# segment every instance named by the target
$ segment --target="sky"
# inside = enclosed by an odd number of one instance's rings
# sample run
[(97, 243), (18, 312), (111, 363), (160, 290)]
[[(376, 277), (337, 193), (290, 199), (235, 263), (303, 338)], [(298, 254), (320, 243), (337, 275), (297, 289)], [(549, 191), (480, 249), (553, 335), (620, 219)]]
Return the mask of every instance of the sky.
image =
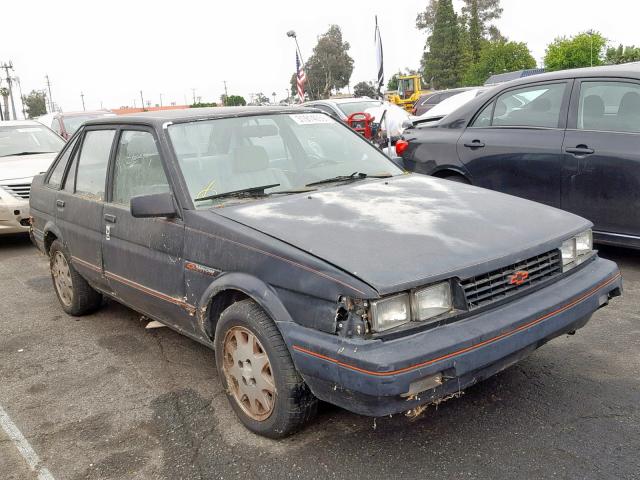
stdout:
[[(53, 100), (65, 111), (82, 110), (81, 92), (87, 109), (140, 105), (140, 90), (145, 100), (158, 105), (162, 93), (163, 104), (192, 102), (194, 95), (204, 101), (219, 101), (226, 80), (229, 94), (240, 94), (249, 101), (252, 93), (276, 94), (276, 100), (285, 99), (290, 78), (295, 69), (295, 44), (285, 35), (288, 30), (295, 29), (304, 60), (310, 56), (318, 37), (333, 24), (340, 25), (355, 63), (350, 85), (375, 79), (374, 16), (378, 15), (384, 50), (384, 69), (386, 78), (399, 69), (418, 68), (426, 37), (414, 27), (416, 14), (424, 8), (429, 0), (406, 0), (402, 2), (325, 0), (316, 2), (282, 0), (229, 2), (182, 0), (127, 0), (94, 1), (52, 0), (10, 1), (3, 10), (3, 20), (0, 32), (0, 62), (12, 61), (24, 93), (46, 87), (45, 75), (49, 75)], [(558, 36), (575, 34), (592, 28), (600, 32), (614, 44), (640, 44), (637, 28), (640, 3), (635, 0), (610, 0), (605, 3), (594, 0), (502, 0), (503, 16), (496, 24), (510, 40), (526, 42), (536, 60), (541, 63), (547, 44)], [(453, 0), (458, 12), (462, 1)]]

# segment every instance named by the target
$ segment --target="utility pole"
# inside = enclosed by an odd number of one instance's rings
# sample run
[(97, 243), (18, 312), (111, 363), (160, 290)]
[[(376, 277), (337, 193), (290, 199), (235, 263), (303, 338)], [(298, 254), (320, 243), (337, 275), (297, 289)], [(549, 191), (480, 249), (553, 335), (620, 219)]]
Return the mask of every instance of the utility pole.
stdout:
[(228, 97), (227, 84), (226, 80), (223, 80), (224, 87), (225, 91), (225, 96)]
[(164, 94), (160, 93), (160, 107), (163, 107), (163, 102), (162, 95)]
[(16, 82), (18, 86), (20, 97), (22, 108), (23, 118), (26, 120), (27, 117), (24, 102), (24, 98), (21, 87), (21, 83), (19, 77), (13, 77)]
[(83, 111), (86, 111), (85, 107), (84, 96), (83, 92), (81, 92), (80, 96), (81, 96)]
[(140, 91), (141, 105), (141, 106), (144, 112), (145, 109), (145, 106), (143, 97), (143, 93), (141, 89)]
[(49, 97), (50, 113), (54, 112), (53, 111), (54, 105), (51, 92), (51, 87), (50, 80), (48, 75), (45, 75), (47, 87), (48, 87)]
[(192, 88), (193, 102), (194, 105), (196, 102), (195, 88)]
[(5, 61), (0, 67), (1, 68), (5, 69), (6, 75), (6, 79), (8, 87), (11, 102), (13, 117), (15, 121), (17, 118), (14, 100), (13, 94), (12, 83), (12, 79), (9, 70), (13, 70), (12, 62), (6, 63)]

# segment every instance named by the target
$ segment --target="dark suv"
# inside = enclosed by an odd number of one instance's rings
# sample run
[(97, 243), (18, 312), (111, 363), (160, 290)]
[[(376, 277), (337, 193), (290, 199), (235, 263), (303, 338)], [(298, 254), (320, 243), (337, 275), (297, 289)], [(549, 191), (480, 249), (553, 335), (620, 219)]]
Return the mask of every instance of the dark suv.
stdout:
[(344, 124), (312, 109), (225, 108), (154, 112), (138, 116), (105, 118), (88, 122), (73, 136), (47, 173), (34, 179), (31, 196), (32, 234), (39, 249), (49, 256), (54, 288), (64, 311), (72, 315), (87, 314), (100, 306), (103, 294), (214, 349), (221, 380), (233, 409), (248, 429), (277, 438), (298, 429), (315, 413), (318, 398), (362, 414), (379, 416), (412, 409), (448, 396), (507, 367), (552, 338), (582, 327), (595, 311), (621, 292), (621, 277), (615, 263), (599, 258), (591, 247), (590, 222), (571, 214), (503, 194), (400, 171), (386, 156)]
[(405, 130), (404, 135), (409, 144), (402, 154), (406, 168), (413, 171), (457, 180), (515, 195), (557, 207), (585, 217), (593, 222), (596, 241), (640, 248), (640, 63), (614, 66), (571, 70), (537, 75), (503, 84), (490, 90), (447, 116), (434, 126), (426, 126)]

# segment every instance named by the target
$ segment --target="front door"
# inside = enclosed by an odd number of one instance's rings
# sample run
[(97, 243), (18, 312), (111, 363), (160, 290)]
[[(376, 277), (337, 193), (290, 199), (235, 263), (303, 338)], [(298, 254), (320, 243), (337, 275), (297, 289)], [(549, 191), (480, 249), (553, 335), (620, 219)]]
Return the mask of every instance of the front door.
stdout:
[(593, 222), (595, 231), (621, 235), (640, 236), (640, 82), (629, 80), (582, 79), (574, 90), (567, 133), (564, 141), (565, 163), (562, 208), (585, 217)]
[(84, 132), (82, 138), (74, 141), (81, 142), (77, 148), (68, 149), (68, 153), (73, 151), (74, 157), (67, 173), (63, 188), (56, 193), (56, 209), (57, 223), (61, 231), (65, 244), (71, 255), (74, 266), (92, 285), (103, 290), (108, 288), (102, 269), (102, 221), (107, 171), (112, 145), (116, 129), (91, 128)]
[(120, 130), (111, 171), (110, 195), (103, 212), (103, 257), (105, 273), (114, 292), (119, 300), (137, 310), (187, 332), (193, 332), (191, 319), (192, 309), (184, 300), (184, 276), (183, 255), (184, 225), (181, 219), (149, 218), (134, 218), (130, 212), (130, 199), (135, 196), (171, 191), (153, 131), (147, 129), (127, 126)]
[(458, 140), (457, 151), (476, 185), (559, 207), (561, 202), (561, 175), (562, 147), (570, 86), (570, 81), (561, 81), (531, 85), (510, 89), (495, 98), (483, 108)]

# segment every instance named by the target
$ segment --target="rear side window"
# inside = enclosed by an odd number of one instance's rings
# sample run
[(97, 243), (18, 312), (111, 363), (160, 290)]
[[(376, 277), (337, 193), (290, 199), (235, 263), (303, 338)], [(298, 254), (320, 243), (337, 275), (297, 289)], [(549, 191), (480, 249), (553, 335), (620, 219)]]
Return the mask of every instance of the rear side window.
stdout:
[(72, 152), (78, 139), (74, 139), (72, 143), (68, 145), (66, 149), (60, 158), (53, 170), (49, 178), (48, 183), (51, 187), (58, 188), (60, 187), (63, 178), (64, 172)]
[(51, 129), (60, 135), (62, 134), (60, 126), (60, 122), (58, 117), (54, 117), (51, 124)]
[(477, 127), (496, 126), (510, 126), (559, 128), (560, 122), (560, 117), (566, 85), (564, 82), (555, 84), (537, 85), (509, 91), (502, 94), (493, 102), (483, 109), (474, 121), (473, 126)]
[(132, 197), (140, 195), (169, 192), (170, 191), (167, 179), (153, 135), (149, 132), (143, 131), (123, 131), (120, 137), (114, 168), (112, 202), (128, 206)]
[(83, 141), (79, 159), (79, 163), (76, 176), (76, 192), (97, 200), (104, 200), (104, 192), (107, 168), (111, 149), (115, 132), (114, 130), (95, 130), (86, 132)]
[(582, 82), (579, 99), (577, 129), (585, 130), (610, 131), (640, 133), (640, 85), (628, 82)]

